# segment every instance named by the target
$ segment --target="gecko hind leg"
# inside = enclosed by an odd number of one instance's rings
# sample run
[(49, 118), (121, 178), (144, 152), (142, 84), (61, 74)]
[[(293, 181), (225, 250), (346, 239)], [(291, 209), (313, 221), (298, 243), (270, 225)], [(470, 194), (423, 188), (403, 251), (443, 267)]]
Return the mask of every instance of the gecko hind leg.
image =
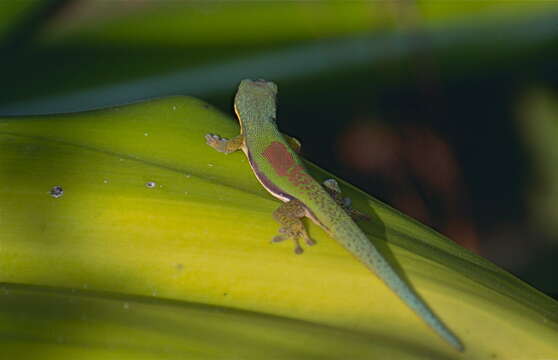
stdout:
[(307, 245), (314, 245), (315, 241), (310, 238), (301, 219), (306, 216), (306, 210), (304, 206), (300, 201), (294, 199), (284, 203), (274, 211), (273, 216), (275, 220), (279, 222), (282, 226), (279, 231), (279, 234), (272, 239), (272, 242), (280, 242), (291, 238), (295, 243), (295, 248), (294, 250), (296, 254), (300, 254), (304, 251), (300, 244), (300, 238), (303, 238)]
[(328, 179), (323, 182), (324, 188), (337, 203), (341, 207), (342, 207), (353, 220), (371, 220), (370, 216), (356, 209), (352, 208), (352, 202), (350, 198), (342, 196), (342, 192), (336, 180), (332, 179)]
[(206, 134), (205, 137), (207, 145), (211, 146), (213, 148), (217, 151), (227, 154), (234, 152), (238, 150), (243, 146), (244, 138), (241, 134), (231, 139), (222, 138), (218, 135), (214, 134)]

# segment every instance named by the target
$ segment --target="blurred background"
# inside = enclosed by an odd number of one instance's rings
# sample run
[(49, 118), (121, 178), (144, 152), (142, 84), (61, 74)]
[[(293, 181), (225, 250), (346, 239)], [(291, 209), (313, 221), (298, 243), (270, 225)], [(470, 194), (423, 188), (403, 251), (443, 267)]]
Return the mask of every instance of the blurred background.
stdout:
[(558, 21), (558, 1), (443, 1), (435, 0), (289, 1), (267, 0), (240, 1), (134, 0), (13, 0), (0, 2), (0, 116), (80, 111), (176, 94), (196, 96), (232, 115), (232, 98), (239, 80), (246, 77), (272, 80), (279, 84), (279, 117), (282, 130), (302, 140), (303, 153), (307, 158), (394, 207), (441, 232), (463, 246), (487, 258), (553, 297), (558, 298)]

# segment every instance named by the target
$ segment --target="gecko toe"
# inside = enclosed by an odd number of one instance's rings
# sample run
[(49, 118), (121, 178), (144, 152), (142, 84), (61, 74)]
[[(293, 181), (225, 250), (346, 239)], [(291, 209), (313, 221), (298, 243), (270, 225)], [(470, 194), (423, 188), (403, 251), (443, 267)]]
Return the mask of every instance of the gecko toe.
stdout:
[(271, 242), (274, 243), (282, 242), (283, 241), (287, 239), (288, 238), (284, 235), (276, 235), (276, 236), (272, 238)]

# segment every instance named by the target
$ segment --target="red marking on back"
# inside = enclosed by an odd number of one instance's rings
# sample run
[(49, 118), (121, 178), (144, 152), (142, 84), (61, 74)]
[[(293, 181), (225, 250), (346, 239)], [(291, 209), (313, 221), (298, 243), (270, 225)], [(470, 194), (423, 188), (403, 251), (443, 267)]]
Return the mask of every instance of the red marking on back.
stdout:
[(297, 164), (285, 145), (279, 142), (274, 141), (266, 148), (262, 154), (268, 161), (279, 176), (287, 176), (289, 181), (294, 185), (302, 188), (306, 190), (311, 190), (312, 179), (301, 165)]
[(266, 148), (262, 154), (268, 161), (279, 176), (287, 176), (289, 168), (295, 165), (295, 161), (291, 155), (288, 151), (285, 145), (279, 142), (274, 141)]
[(305, 172), (304, 168), (300, 165), (297, 165), (291, 169), (290, 170), (288, 174), (289, 181), (295, 185), (298, 186), (303, 185), (307, 185), (311, 183), (311, 179), (309, 175)]

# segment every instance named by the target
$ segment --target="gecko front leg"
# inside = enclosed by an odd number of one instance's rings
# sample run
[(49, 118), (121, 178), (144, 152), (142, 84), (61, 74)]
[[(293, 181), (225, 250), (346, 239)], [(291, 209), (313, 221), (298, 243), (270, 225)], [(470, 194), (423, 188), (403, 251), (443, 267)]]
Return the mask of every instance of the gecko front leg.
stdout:
[(300, 255), (303, 251), (299, 239), (302, 237), (308, 245), (314, 245), (315, 241), (309, 237), (301, 219), (306, 216), (306, 210), (303, 204), (298, 200), (294, 199), (284, 203), (274, 211), (273, 216), (282, 226), (279, 231), (280, 234), (275, 236), (272, 240), (272, 242), (280, 242), (292, 238), (295, 243), (295, 253)]
[(302, 145), (300, 141), (296, 138), (285, 134), (283, 134), (283, 136), (287, 143), (294, 152), (295, 150), (295, 153), (300, 154)]
[(368, 221), (372, 219), (366, 214), (356, 209), (352, 208), (352, 203), (350, 198), (342, 196), (342, 192), (336, 180), (332, 179), (327, 179), (322, 183), (325, 189), (341, 208), (343, 208), (347, 213), (354, 220), (366, 220)]
[(230, 139), (223, 138), (218, 135), (214, 134), (205, 134), (206, 143), (217, 151), (227, 154), (234, 152), (241, 149), (244, 143), (244, 138), (242, 134)]

